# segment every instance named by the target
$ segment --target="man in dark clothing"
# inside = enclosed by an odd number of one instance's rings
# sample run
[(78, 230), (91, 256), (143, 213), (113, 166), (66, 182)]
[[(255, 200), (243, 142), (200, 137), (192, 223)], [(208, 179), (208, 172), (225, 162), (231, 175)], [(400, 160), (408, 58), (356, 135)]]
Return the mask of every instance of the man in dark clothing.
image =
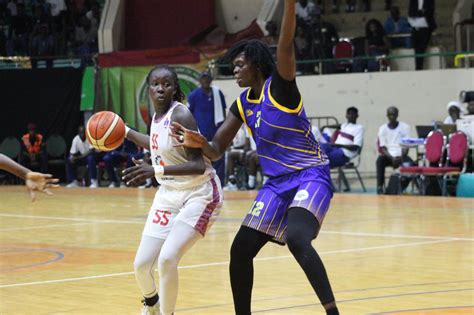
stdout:
[[(417, 54), (424, 54), (428, 46), (432, 33), (436, 28), (437, 26), (434, 18), (435, 6), (434, 0), (410, 0), (408, 13), (409, 21), (412, 27), (412, 40), (416, 55)], [(424, 57), (416, 57), (415, 60), (416, 70), (423, 70)]]

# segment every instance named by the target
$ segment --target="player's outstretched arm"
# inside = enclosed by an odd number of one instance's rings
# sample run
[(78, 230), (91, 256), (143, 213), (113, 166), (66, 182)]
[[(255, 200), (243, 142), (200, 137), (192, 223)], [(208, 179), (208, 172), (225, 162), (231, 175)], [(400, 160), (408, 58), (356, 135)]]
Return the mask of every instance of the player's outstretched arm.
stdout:
[(226, 118), (223, 124), (218, 129), (211, 142), (208, 142), (206, 138), (198, 132), (194, 130), (191, 130), (176, 122), (173, 123), (171, 127), (171, 136), (177, 139), (179, 143), (175, 146), (182, 146), (190, 148), (200, 148), (205, 156), (212, 160), (216, 160), (220, 159), (230, 145), (241, 126), (242, 122), (236, 118), (231, 112)]
[(278, 72), (282, 78), (288, 81), (292, 81), (295, 77), (296, 68), (296, 64), (294, 46), (294, 38), (296, 23), (295, 0), (284, 0), (284, 11), (281, 28), (279, 40), (277, 48), (277, 68)]
[(6, 156), (0, 153), (0, 168), (9, 172), (25, 180), (26, 181), (26, 185), (30, 193), (32, 201), (34, 201), (36, 197), (35, 191), (43, 192), (50, 195), (52, 194), (49, 188), (56, 188), (59, 186), (55, 184), (60, 180), (53, 178), (51, 174), (46, 174), (34, 172), (12, 160)]
[(135, 143), (135, 144), (148, 150), (150, 150), (149, 140), (149, 136), (136, 131), (132, 129), (126, 129), (128, 130), (126, 136), (127, 139)]

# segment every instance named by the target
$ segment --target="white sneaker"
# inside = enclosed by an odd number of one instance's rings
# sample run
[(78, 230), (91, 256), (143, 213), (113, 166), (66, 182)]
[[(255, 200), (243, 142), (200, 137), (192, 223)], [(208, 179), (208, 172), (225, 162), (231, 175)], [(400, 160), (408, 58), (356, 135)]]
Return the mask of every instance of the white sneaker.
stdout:
[(117, 183), (113, 182), (111, 182), (108, 186), (108, 188), (113, 188), (117, 187)]
[(65, 186), (68, 188), (73, 188), (80, 187), (79, 182), (77, 180), (73, 180), (72, 182)]
[(90, 184), (89, 188), (98, 188), (98, 184), (97, 180), (92, 179), (91, 182), (91, 186)]
[(146, 305), (143, 301), (144, 305), (141, 311), (141, 315), (160, 315), (160, 304), (158, 301), (155, 305), (151, 306)]
[(233, 184), (229, 182), (224, 188), (225, 191), (237, 191), (238, 189), (237, 185), (235, 184)]
[(120, 188), (127, 188), (126, 184), (123, 182), (120, 183)]

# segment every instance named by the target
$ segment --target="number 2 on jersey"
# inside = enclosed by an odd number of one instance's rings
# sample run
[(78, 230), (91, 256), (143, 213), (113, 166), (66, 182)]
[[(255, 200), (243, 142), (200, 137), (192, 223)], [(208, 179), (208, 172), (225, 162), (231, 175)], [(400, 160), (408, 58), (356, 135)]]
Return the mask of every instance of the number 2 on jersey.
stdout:
[(260, 201), (255, 201), (250, 210), (249, 213), (250, 214), (254, 216), (259, 216), (262, 209), (263, 209), (264, 205), (264, 203)]

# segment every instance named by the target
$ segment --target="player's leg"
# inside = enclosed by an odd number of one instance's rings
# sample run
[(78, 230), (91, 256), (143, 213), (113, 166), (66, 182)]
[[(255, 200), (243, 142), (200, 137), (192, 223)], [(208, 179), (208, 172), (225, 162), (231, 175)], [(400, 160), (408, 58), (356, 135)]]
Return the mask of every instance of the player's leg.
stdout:
[(154, 273), (158, 257), (165, 240), (147, 235), (143, 235), (134, 262), (135, 276), (140, 289), (144, 298), (144, 304), (146, 309), (147, 307), (154, 308), (158, 311), (159, 308), (158, 301), (159, 300), (155, 282)]
[(183, 255), (199, 240), (203, 237), (198, 231), (188, 224), (181, 221), (177, 220), (174, 225), (162, 249), (158, 259), (158, 268), (160, 279), (160, 302), (161, 314), (166, 315), (173, 313), (176, 303), (178, 292), (178, 264)]
[(288, 246), (291, 252), (305, 273), (318, 297), (328, 314), (338, 314), (334, 297), (324, 265), (317, 252), (311, 244), (311, 241), (319, 234), (320, 225), (329, 207), (330, 200), (332, 196), (332, 192), (327, 185), (320, 183), (311, 183), (303, 185), (305, 189), (296, 194), (295, 199), (288, 211), (287, 231), (286, 240)]
[(251, 296), (253, 284), (253, 277), (254, 273), (253, 264), (253, 260), (260, 250), (271, 238), (271, 236), (242, 225), (235, 237), (231, 247), (230, 272), (230, 278), (234, 302), (235, 311), (236, 315), (247, 315), (251, 314)]
[(329, 312), (331, 308), (336, 309), (335, 299), (331, 287), (324, 265), (317, 252), (311, 244), (312, 240), (319, 230), (320, 226), (314, 215), (306, 209), (297, 207), (289, 209), (288, 216), (287, 244), (294, 257), (302, 268), (321, 302), (329, 314), (339, 314), (335, 311)]

